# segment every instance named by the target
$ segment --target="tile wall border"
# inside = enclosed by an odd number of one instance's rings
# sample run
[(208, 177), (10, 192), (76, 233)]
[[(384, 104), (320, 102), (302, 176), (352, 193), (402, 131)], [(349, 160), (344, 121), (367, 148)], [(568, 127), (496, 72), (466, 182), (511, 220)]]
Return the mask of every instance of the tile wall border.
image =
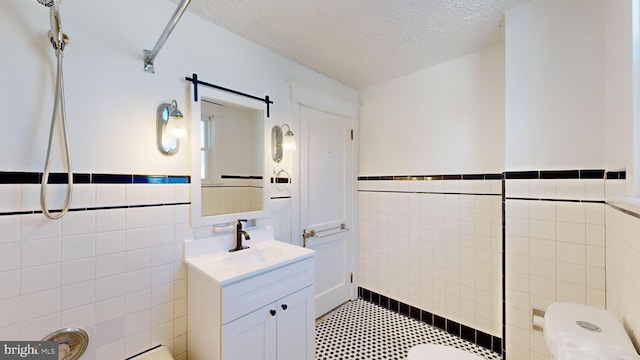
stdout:
[[(477, 193), (400, 191), (394, 190), (358, 190), (358, 192), (393, 193), (431, 194), (454, 195), (501, 196), (502, 202), (502, 320), (502, 339), (491, 335), (480, 332), (482, 339), (490, 339), (491, 343), (486, 340), (480, 345), (506, 357), (506, 349), (502, 346), (506, 344), (506, 255), (505, 251), (506, 241), (506, 200), (542, 201), (588, 203), (604, 204), (629, 215), (640, 218), (640, 214), (620, 207), (603, 200), (590, 200), (568, 199), (524, 197), (506, 197), (506, 182), (512, 180), (559, 180), (563, 179), (584, 180), (626, 180), (626, 171), (607, 171), (603, 169), (576, 169), (572, 170), (543, 170), (507, 171), (500, 173), (441, 175), (397, 175), (359, 176), (358, 181), (427, 181), (450, 180), (501, 180), (501, 194)], [(359, 287), (358, 292), (359, 297), (378, 305), (382, 300), (372, 301), (374, 296), (387, 301), (386, 308), (391, 308), (398, 304), (398, 309), (393, 311), (403, 313), (403, 308), (408, 307), (408, 316), (415, 318), (419, 315), (421, 320), (424, 313), (427, 317), (431, 316), (431, 323), (426, 322), (447, 331), (447, 323), (457, 324), (457, 323), (420, 309), (405, 304), (401, 307), (397, 301)], [(470, 339), (471, 330), (475, 331), (477, 340), (478, 331), (460, 324), (460, 337), (464, 338), (463, 329)], [(493, 341), (500, 341), (495, 347)], [(368, 293), (369, 299), (365, 298)]]
[[(191, 183), (191, 179), (189, 175), (156, 175), (122, 174), (86, 173), (73, 173), (73, 184), (124, 184), (187, 184)], [(0, 171), (0, 185), (41, 184), (43, 173), (35, 172), (10, 172)], [(136, 205), (109, 206), (99, 207), (88, 207), (72, 208), (67, 211), (72, 212), (104, 210), (138, 208), (186, 205), (190, 205), (190, 202), (174, 202), (170, 203), (160, 203)], [(69, 176), (65, 173), (51, 173), (49, 177), (49, 184), (66, 184)], [(44, 213), (40, 210), (29, 210), (26, 211), (0, 212), (0, 217), (5, 216), (40, 214)], [(60, 209), (49, 210), (54, 213), (60, 211)]]
[(400, 314), (436, 327), (452, 335), (465, 340), (501, 355), (502, 353), (502, 339), (465, 325), (399, 301), (394, 299), (364, 288), (358, 286), (358, 297), (363, 300)]
[(546, 179), (617, 179), (622, 180), (626, 179), (626, 171), (607, 171), (603, 169), (576, 169), (572, 170), (537, 170), (515, 171), (506, 171), (501, 173), (469, 174), (447, 174), (425, 175), (392, 175), (360, 176), (356, 179), (359, 181), (426, 181), (449, 180), (523, 180)]
[[(127, 174), (78, 173), (73, 173), (73, 180), (74, 184), (181, 184), (190, 183), (191, 179), (189, 175), (149, 175)], [(8, 172), (0, 171), (0, 184), (40, 184), (42, 181), (43, 173), (37, 172)], [(51, 173), (49, 176), (49, 184), (66, 184), (69, 176), (65, 173)]]

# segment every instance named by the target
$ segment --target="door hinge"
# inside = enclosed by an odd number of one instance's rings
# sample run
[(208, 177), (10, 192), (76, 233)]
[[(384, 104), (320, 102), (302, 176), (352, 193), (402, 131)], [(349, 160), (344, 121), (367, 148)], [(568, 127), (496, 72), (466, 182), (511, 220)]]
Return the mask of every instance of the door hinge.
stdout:
[(353, 273), (350, 273), (350, 282), (353, 283)]
[(354, 131), (352, 128), (350, 134), (351, 132), (351, 140), (354, 140)]

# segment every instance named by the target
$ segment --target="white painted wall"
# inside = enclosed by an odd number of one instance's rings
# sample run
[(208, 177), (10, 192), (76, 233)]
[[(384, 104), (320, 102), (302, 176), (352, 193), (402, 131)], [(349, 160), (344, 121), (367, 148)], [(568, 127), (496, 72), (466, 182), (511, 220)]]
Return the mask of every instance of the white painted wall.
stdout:
[[(360, 286), (500, 338), (502, 329), (500, 260), (501, 250), (500, 181), (359, 181), (359, 254)], [(504, 46), (499, 45), (396, 79), (367, 88), (361, 91), (362, 105), (360, 127), (360, 175), (414, 175), (502, 173), (504, 165)], [(406, 230), (410, 228), (416, 230), (407, 237)]]
[(498, 46), (432, 67), (419, 72), (363, 89), (361, 93), (362, 103), (360, 130), (360, 175), (413, 175), (502, 172), (504, 159), (504, 46)]
[(605, 90), (604, 57), (605, 49), (604, 2), (599, 0), (565, 0), (559, 1), (541, 0), (528, 3), (509, 11), (506, 16), (506, 170), (605, 168), (604, 144), (605, 116), (604, 106)]
[[(355, 90), (323, 76), (209, 23), (190, 13), (186, 13), (156, 59), (156, 75), (143, 72), (142, 50), (152, 48), (175, 9), (175, 4), (169, 1), (142, 0), (138, 1), (115, 0), (111, 1), (71, 1), (61, 3), (63, 26), (71, 41), (65, 51), (65, 77), (68, 117), (74, 166), (79, 172), (107, 172), (185, 174), (190, 172), (188, 151), (182, 151), (174, 157), (165, 157), (158, 152), (155, 145), (155, 110), (160, 103), (176, 99), (186, 118), (190, 118), (189, 109), (189, 83), (183, 79), (195, 72), (203, 80), (260, 96), (267, 94), (275, 101), (271, 108), (272, 117), (283, 123), (289, 120), (289, 81), (295, 81), (352, 101), (357, 101), (359, 95)], [(56, 58), (46, 35), (49, 25), (48, 9), (34, 1), (8, 0), (0, 3), (0, 42), (6, 50), (0, 62), (2, 69), (0, 95), (6, 108), (0, 140), (4, 149), (0, 155), (0, 162), (6, 170), (40, 171), (44, 160), (51, 108)], [(182, 150), (190, 148), (187, 142)]]
[[(634, 63), (640, 60), (633, 58), (632, 13), (632, 1), (609, 1), (604, 8), (605, 26), (605, 49), (604, 53), (605, 67), (605, 96), (604, 100), (605, 112), (605, 154), (606, 168), (612, 170), (627, 169), (627, 179), (635, 178), (634, 173), (633, 139), (634, 129), (634, 106), (633, 102), (634, 86)], [(632, 181), (627, 181), (628, 187), (623, 191), (627, 194), (633, 194)]]
[[(90, 333), (90, 347), (82, 359), (122, 359), (162, 342), (168, 345), (178, 360), (186, 360), (186, 273), (182, 259), (182, 241), (193, 237), (189, 221), (189, 184), (83, 184), (75, 186), (73, 207), (123, 207), (116, 209), (71, 212), (60, 221), (49, 221), (39, 214), (11, 215), (7, 213), (38, 210), (38, 185), (0, 184), (0, 284), (9, 291), (0, 291), (0, 340), (37, 340), (61, 326), (82, 326)], [(155, 121), (156, 107), (175, 98), (187, 119), (191, 119), (188, 76), (196, 72), (202, 80), (261, 96), (269, 94), (274, 102), (270, 110), (275, 123), (290, 122), (290, 80), (356, 103), (359, 92), (228, 32), (186, 12), (155, 61), (156, 75), (143, 72), (142, 49), (152, 48), (177, 6), (168, 0), (108, 1), (66, 1), (61, 4), (63, 26), (71, 41), (65, 51), (65, 87), (74, 171), (86, 173), (190, 175), (190, 142), (184, 142), (179, 153), (171, 158), (161, 155), (156, 146)], [(4, 113), (2, 117), (0, 171), (42, 171), (47, 143), (55, 73), (55, 59), (46, 34), (49, 27), (48, 10), (35, 1), (5, 0), (0, 2), (0, 43), (4, 49), (0, 58), (0, 97)], [(278, 237), (291, 242), (291, 198), (277, 211)], [(60, 170), (58, 153), (53, 170)], [(170, 205), (145, 207), (150, 204)]]

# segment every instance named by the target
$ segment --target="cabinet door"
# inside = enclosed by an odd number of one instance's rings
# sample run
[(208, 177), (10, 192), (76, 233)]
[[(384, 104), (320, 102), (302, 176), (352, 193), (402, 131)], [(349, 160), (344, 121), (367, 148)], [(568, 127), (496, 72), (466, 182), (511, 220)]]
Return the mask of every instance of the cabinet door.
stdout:
[(223, 341), (222, 352), (224, 360), (276, 360), (276, 322), (277, 316), (276, 307), (276, 303), (272, 303), (222, 326), (222, 331)]
[(315, 303), (314, 299), (315, 293), (313, 285), (283, 298), (277, 302), (277, 360), (313, 360), (315, 356)]

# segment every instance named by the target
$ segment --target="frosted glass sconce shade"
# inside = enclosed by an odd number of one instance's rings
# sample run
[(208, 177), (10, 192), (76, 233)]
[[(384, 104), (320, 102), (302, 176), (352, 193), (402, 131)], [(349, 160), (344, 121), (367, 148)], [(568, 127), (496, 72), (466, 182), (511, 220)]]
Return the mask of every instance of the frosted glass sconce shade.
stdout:
[[(272, 129), (271, 145), (272, 153), (272, 160), (279, 164), (282, 159), (283, 153), (283, 149), (289, 151), (296, 151), (296, 144), (293, 132), (291, 130), (288, 124), (284, 124), (282, 127), (278, 126), (274, 126)], [(283, 129), (286, 125), (287, 131), (283, 134)]]
[(164, 103), (159, 106), (157, 110), (157, 136), (158, 148), (164, 155), (174, 155), (179, 150), (180, 139), (187, 138), (187, 131), (186, 120), (184, 120), (184, 116), (178, 108), (176, 100), (172, 100), (171, 103)]
[(287, 125), (288, 131), (284, 134), (283, 141), (283, 146), (284, 150), (289, 151), (295, 151), (296, 149), (296, 144), (293, 132), (292, 132), (287, 124), (283, 125), (283, 126)]

